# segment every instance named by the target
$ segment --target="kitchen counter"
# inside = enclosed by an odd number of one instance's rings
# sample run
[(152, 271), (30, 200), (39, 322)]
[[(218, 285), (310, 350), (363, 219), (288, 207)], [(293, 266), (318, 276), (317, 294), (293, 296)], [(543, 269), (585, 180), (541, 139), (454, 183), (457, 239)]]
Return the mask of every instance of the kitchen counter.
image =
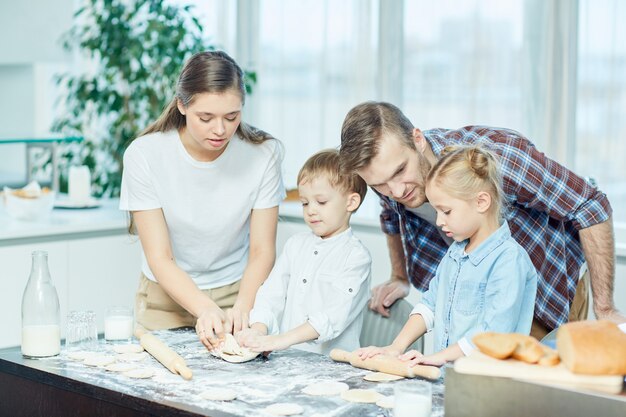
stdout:
[(48, 217), (39, 221), (20, 221), (9, 216), (4, 209), (4, 205), (0, 203), (0, 246), (12, 245), (39, 239), (53, 238), (59, 240), (78, 235), (82, 237), (101, 236), (125, 233), (128, 223), (127, 214), (118, 209), (119, 199), (102, 199), (99, 207), (86, 209), (67, 209), (55, 208)]
[[(98, 368), (92, 368), (67, 359), (67, 350), (63, 349), (60, 356), (45, 359), (31, 360), (22, 358), (19, 348), (0, 349), (0, 400), (3, 415), (20, 416), (44, 415), (49, 416), (85, 415), (96, 416), (200, 416), (223, 417), (265, 415), (262, 411), (268, 405), (279, 402), (299, 403), (304, 409), (303, 416), (391, 416), (392, 412), (372, 404), (347, 403), (338, 396), (328, 397), (309, 396), (300, 392), (305, 386), (324, 380), (337, 380), (345, 382), (352, 388), (372, 388), (384, 395), (392, 395), (394, 383), (376, 383), (364, 381), (362, 377), (368, 372), (342, 363), (335, 363), (328, 357), (293, 349), (272, 353), (268, 359), (258, 358), (245, 364), (231, 364), (210, 355), (199, 342), (191, 329), (179, 330), (152, 332), (183, 357), (194, 374), (191, 381), (185, 381), (179, 376), (172, 374), (151, 357), (143, 362), (142, 367), (154, 368), (156, 375), (150, 379), (136, 380)], [(212, 387), (230, 387), (237, 392), (238, 398), (231, 402), (209, 401), (199, 395)], [(433, 417), (443, 416), (443, 385), (441, 380), (433, 383)], [(101, 340), (95, 349), (104, 352), (111, 348)]]

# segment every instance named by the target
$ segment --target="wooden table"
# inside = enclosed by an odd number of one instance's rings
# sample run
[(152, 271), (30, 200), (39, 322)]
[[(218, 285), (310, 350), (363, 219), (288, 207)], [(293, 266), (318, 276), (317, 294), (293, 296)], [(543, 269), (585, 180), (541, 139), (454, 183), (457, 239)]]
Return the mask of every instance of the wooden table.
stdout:
[[(92, 368), (68, 359), (66, 348), (57, 357), (35, 360), (24, 359), (18, 348), (0, 349), (0, 416), (91, 416), (205, 416), (222, 417), (268, 415), (261, 411), (267, 406), (277, 402), (290, 402), (299, 404), (305, 409), (302, 415), (337, 416), (390, 416), (392, 413), (373, 404), (355, 404), (346, 402), (339, 397), (313, 397), (300, 392), (305, 386), (323, 380), (337, 380), (345, 382), (352, 388), (367, 388), (374, 389), (384, 395), (392, 395), (394, 383), (371, 383), (361, 379), (368, 371), (335, 362), (324, 356), (292, 349), (271, 354), (269, 359), (259, 358), (244, 364), (231, 364), (211, 356), (201, 345), (192, 330), (156, 331), (157, 336), (182, 356), (194, 373), (193, 380), (187, 381), (170, 373), (151, 357), (142, 362), (142, 367), (154, 368), (156, 374), (152, 379), (133, 380), (122, 375), (109, 372), (101, 368)], [(208, 401), (202, 398), (200, 393), (210, 390), (212, 386), (234, 388), (239, 397), (231, 402)], [(443, 416), (443, 383), (439, 381), (433, 384), (433, 417)], [(101, 341), (89, 350), (111, 353), (111, 345)]]

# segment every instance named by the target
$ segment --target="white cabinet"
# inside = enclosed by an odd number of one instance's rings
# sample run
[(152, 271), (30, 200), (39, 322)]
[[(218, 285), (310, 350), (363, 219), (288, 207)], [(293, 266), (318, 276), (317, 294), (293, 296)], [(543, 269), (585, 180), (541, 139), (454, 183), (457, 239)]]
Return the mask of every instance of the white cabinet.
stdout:
[(132, 306), (140, 271), (140, 247), (137, 241), (125, 234), (118, 235), (51, 241), (32, 242), (8, 246), (0, 246), (0, 295), (2, 299), (0, 306), (0, 316), (2, 320), (0, 336), (0, 347), (16, 346), (21, 343), (21, 298), (29, 276), (31, 265), (31, 253), (35, 250), (47, 250), (50, 273), (58, 294), (61, 307), (61, 332), (64, 337), (66, 314), (71, 310), (92, 310), (96, 312), (99, 332), (103, 332), (103, 319), (107, 306), (122, 305)]

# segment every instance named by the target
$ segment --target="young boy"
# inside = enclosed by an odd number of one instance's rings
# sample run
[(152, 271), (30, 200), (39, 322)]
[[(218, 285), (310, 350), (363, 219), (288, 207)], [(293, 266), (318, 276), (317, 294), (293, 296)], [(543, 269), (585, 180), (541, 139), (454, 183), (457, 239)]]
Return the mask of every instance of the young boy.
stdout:
[(307, 160), (298, 175), (298, 189), (303, 208), (304, 220), (311, 230), (294, 235), (286, 243), (282, 253), (268, 278), (257, 293), (254, 306), (250, 313), (250, 328), (239, 332), (236, 337), (241, 346), (257, 352), (266, 352), (288, 348), (293, 345), (304, 350), (326, 354), (334, 347), (352, 351), (359, 347), (359, 338), (363, 318), (362, 311), (369, 297), (371, 257), (364, 245), (353, 235), (349, 225), (350, 217), (359, 207), (367, 191), (366, 183), (357, 175), (341, 175), (339, 169), (339, 156), (337, 150), (325, 150), (317, 153)]

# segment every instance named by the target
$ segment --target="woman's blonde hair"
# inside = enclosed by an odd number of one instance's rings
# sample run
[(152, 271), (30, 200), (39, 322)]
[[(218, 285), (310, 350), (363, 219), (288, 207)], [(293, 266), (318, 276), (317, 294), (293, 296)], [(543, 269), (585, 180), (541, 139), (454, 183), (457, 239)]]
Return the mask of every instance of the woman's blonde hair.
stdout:
[(326, 149), (316, 153), (308, 159), (300, 170), (297, 179), (298, 186), (320, 176), (327, 178), (330, 184), (344, 192), (349, 193), (355, 193), (359, 194), (362, 203), (365, 197), (367, 190), (367, 185), (363, 179), (355, 173), (341, 173), (339, 151), (335, 149)]
[(497, 216), (498, 220), (503, 220), (505, 212), (505, 202), (502, 184), (502, 178), (497, 157), (494, 153), (480, 146), (447, 146), (442, 152), (438, 161), (431, 169), (426, 180), (426, 184), (433, 183), (441, 187), (451, 196), (464, 200), (469, 200), (475, 197), (477, 193), (482, 191), (487, 192), (491, 195), (492, 203), (492, 212)]

